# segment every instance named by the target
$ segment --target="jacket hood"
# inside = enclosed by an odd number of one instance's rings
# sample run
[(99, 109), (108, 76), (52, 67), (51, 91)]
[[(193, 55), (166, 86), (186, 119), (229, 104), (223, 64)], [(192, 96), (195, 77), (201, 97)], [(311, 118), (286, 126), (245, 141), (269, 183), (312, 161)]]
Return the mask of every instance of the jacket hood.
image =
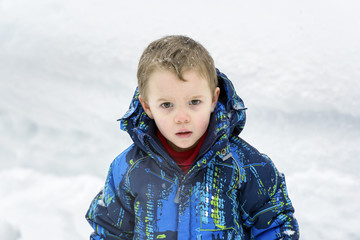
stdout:
[[(221, 136), (225, 134), (229, 137), (231, 134), (238, 135), (244, 127), (246, 119), (245, 109), (242, 99), (237, 95), (233, 85), (226, 75), (222, 73), (217, 68), (218, 86), (220, 89), (220, 94), (218, 102), (212, 115), (209, 128), (214, 127), (217, 137)], [(119, 120), (121, 129), (129, 133), (135, 144), (143, 141), (144, 136), (147, 135), (148, 129), (154, 127), (154, 121), (147, 116), (139, 100), (139, 95), (138, 88), (136, 88), (134, 95), (128, 110), (124, 116)]]

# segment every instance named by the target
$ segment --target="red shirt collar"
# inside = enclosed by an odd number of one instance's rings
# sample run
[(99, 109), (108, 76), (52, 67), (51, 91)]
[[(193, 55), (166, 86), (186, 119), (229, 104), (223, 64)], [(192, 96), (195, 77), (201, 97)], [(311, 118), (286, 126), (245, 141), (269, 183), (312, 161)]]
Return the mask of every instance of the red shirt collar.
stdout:
[(207, 130), (203, 135), (199, 140), (195, 147), (189, 150), (182, 152), (178, 152), (173, 149), (169, 144), (165, 137), (163, 136), (159, 130), (157, 130), (157, 136), (173, 160), (175, 161), (185, 174), (191, 166), (193, 162), (198, 155), (201, 147), (206, 137), (207, 133)]

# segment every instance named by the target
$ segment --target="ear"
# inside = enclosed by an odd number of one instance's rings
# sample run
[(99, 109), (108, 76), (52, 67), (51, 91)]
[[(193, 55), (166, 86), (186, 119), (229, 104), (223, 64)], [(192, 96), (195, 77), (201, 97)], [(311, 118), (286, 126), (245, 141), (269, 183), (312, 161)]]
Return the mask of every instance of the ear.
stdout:
[(153, 119), (153, 116), (149, 105), (143, 100), (141, 95), (139, 95), (139, 100), (146, 114), (152, 119)]
[(218, 87), (217, 87), (216, 88), (213, 95), (212, 103), (212, 107), (211, 111), (213, 112), (216, 106), (219, 96), (220, 92), (220, 88)]

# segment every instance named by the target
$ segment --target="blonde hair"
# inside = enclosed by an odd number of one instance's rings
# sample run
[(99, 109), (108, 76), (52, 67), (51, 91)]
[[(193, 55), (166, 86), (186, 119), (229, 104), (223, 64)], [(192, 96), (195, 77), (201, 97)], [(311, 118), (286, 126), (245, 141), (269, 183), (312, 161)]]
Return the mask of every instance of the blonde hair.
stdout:
[(214, 93), (218, 83), (214, 61), (207, 50), (199, 43), (186, 36), (176, 35), (169, 35), (154, 41), (145, 49), (139, 61), (137, 75), (139, 92), (143, 99), (147, 99), (146, 91), (148, 79), (153, 72), (159, 70), (169, 70), (175, 73), (179, 79), (185, 81), (183, 78), (183, 73), (188, 70), (195, 70), (202, 77), (208, 80), (211, 91)]

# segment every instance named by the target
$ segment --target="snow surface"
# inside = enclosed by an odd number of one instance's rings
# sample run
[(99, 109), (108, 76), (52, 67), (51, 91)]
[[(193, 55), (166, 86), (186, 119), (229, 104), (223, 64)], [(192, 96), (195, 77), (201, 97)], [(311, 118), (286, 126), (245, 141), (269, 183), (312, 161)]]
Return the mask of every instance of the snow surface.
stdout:
[(360, 23), (360, 2), (356, 0), (305, 0), (213, 1), (185, 1), (51, 0), (0, 0), (0, 238), (9, 240), (62, 239), (88, 239), (91, 229), (83, 217), (91, 201), (103, 185), (108, 167), (114, 157), (130, 144), (130, 138), (119, 130), (117, 119), (125, 113), (136, 85), (137, 62), (144, 48), (153, 40), (168, 34), (185, 34), (201, 42), (213, 55), (217, 67), (232, 79), (247, 108), (247, 124), (241, 136), (251, 144), (271, 157), (280, 171), (285, 173), (290, 196), (296, 209), (296, 216), (300, 225), (301, 239), (360, 239), (359, 227), (360, 223), (360, 185), (357, 179), (360, 168)]

